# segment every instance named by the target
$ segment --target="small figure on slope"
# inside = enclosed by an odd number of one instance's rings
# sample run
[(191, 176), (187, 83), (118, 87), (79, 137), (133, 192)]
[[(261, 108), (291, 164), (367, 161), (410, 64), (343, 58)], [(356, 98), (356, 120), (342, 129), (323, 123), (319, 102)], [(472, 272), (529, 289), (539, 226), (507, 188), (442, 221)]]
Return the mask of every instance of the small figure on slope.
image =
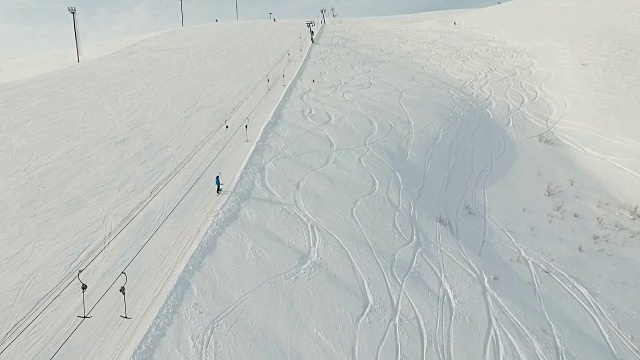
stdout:
[(217, 188), (217, 192), (218, 196), (220, 194), (222, 190), (221, 185), (222, 185), (220, 181), (219, 175), (217, 175), (215, 179), (215, 181)]

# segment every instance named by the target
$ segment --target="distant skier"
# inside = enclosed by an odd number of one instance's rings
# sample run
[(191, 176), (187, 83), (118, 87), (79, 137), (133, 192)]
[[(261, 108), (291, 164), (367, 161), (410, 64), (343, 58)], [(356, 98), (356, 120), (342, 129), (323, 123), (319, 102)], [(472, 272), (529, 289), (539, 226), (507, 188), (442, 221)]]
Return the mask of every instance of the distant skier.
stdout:
[(217, 192), (218, 196), (220, 194), (222, 190), (221, 185), (222, 185), (220, 181), (219, 175), (217, 175), (215, 179), (215, 181), (217, 188)]

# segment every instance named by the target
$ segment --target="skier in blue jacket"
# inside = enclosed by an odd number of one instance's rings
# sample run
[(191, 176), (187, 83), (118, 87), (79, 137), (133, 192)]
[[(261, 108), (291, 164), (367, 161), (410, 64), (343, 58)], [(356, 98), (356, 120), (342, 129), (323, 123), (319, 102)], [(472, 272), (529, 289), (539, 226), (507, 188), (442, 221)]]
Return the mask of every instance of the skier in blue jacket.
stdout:
[(222, 190), (221, 188), (221, 184), (220, 179), (218, 174), (215, 179), (215, 181), (217, 188), (217, 194), (220, 194)]

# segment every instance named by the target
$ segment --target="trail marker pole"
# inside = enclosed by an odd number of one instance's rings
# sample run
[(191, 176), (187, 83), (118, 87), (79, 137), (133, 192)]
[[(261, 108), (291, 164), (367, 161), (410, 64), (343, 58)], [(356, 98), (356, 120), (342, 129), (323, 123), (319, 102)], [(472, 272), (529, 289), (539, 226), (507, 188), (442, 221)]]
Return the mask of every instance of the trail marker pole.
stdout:
[(127, 312), (126, 297), (125, 286), (128, 280), (127, 276), (125, 272), (121, 272), (123, 273), (121, 274), (125, 276), (125, 284), (122, 286), (121, 287), (119, 291), (123, 295), (124, 305), (124, 316), (122, 315), (119, 316), (125, 319), (130, 319), (132, 318), (128, 317)]
[(79, 270), (78, 273), (77, 277), (81, 284), (82, 293), (83, 307), (83, 314), (82, 316), (78, 315), (77, 317), (85, 319), (91, 318), (91, 316), (87, 316), (86, 312), (85, 297), (85, 293), (88, 288), (88, 286), (83, 282), (82, 281), (79, 276), (82, 271), (83, 270)]
[(268, 90), (270, 90), (270, 81), (268, 77), (267, 76)]
[(237, 22), (239, 21), (238, 8), (238, 1), (236, 0), (235, 3), (236, 14), (236, 18)]
[(248, 120), (249, 120), (247, 117), (247, 124), (245, 126), (246, 142), (249, 142), (248, 135)]

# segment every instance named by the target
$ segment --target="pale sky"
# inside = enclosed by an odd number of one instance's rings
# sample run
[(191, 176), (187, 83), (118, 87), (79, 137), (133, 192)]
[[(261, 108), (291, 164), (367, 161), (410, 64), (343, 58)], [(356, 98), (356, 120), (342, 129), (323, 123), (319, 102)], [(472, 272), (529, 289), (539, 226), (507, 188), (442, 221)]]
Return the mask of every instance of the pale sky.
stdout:
[[(91, 44), (108, 39), (119, 38), (180, 26), (180, 0), (1, 0), (0, 5), (0, 58), (18, 57), (66, 47), (74, 47), (72, 17), (67, 11), (67, 6), (76, 6), (78, 13), (80, 40), (82, 44)], [(240, 20), (268, 19), (268, 13), (273, 12), (275, 17), (281, 19), (304, 19), (318, 17), (320, 7), (330, 8), (334, 6), (341, 17), (354, 17), (388, 15), (422, 12), (436, 10), (486, 6), (495, 4), (498, 0), (302, 0), (238, 0)], [(184, 0), (185, 26), (214, 22), (217, 17), (221, 21), (235, 21), (235, 0)]]

